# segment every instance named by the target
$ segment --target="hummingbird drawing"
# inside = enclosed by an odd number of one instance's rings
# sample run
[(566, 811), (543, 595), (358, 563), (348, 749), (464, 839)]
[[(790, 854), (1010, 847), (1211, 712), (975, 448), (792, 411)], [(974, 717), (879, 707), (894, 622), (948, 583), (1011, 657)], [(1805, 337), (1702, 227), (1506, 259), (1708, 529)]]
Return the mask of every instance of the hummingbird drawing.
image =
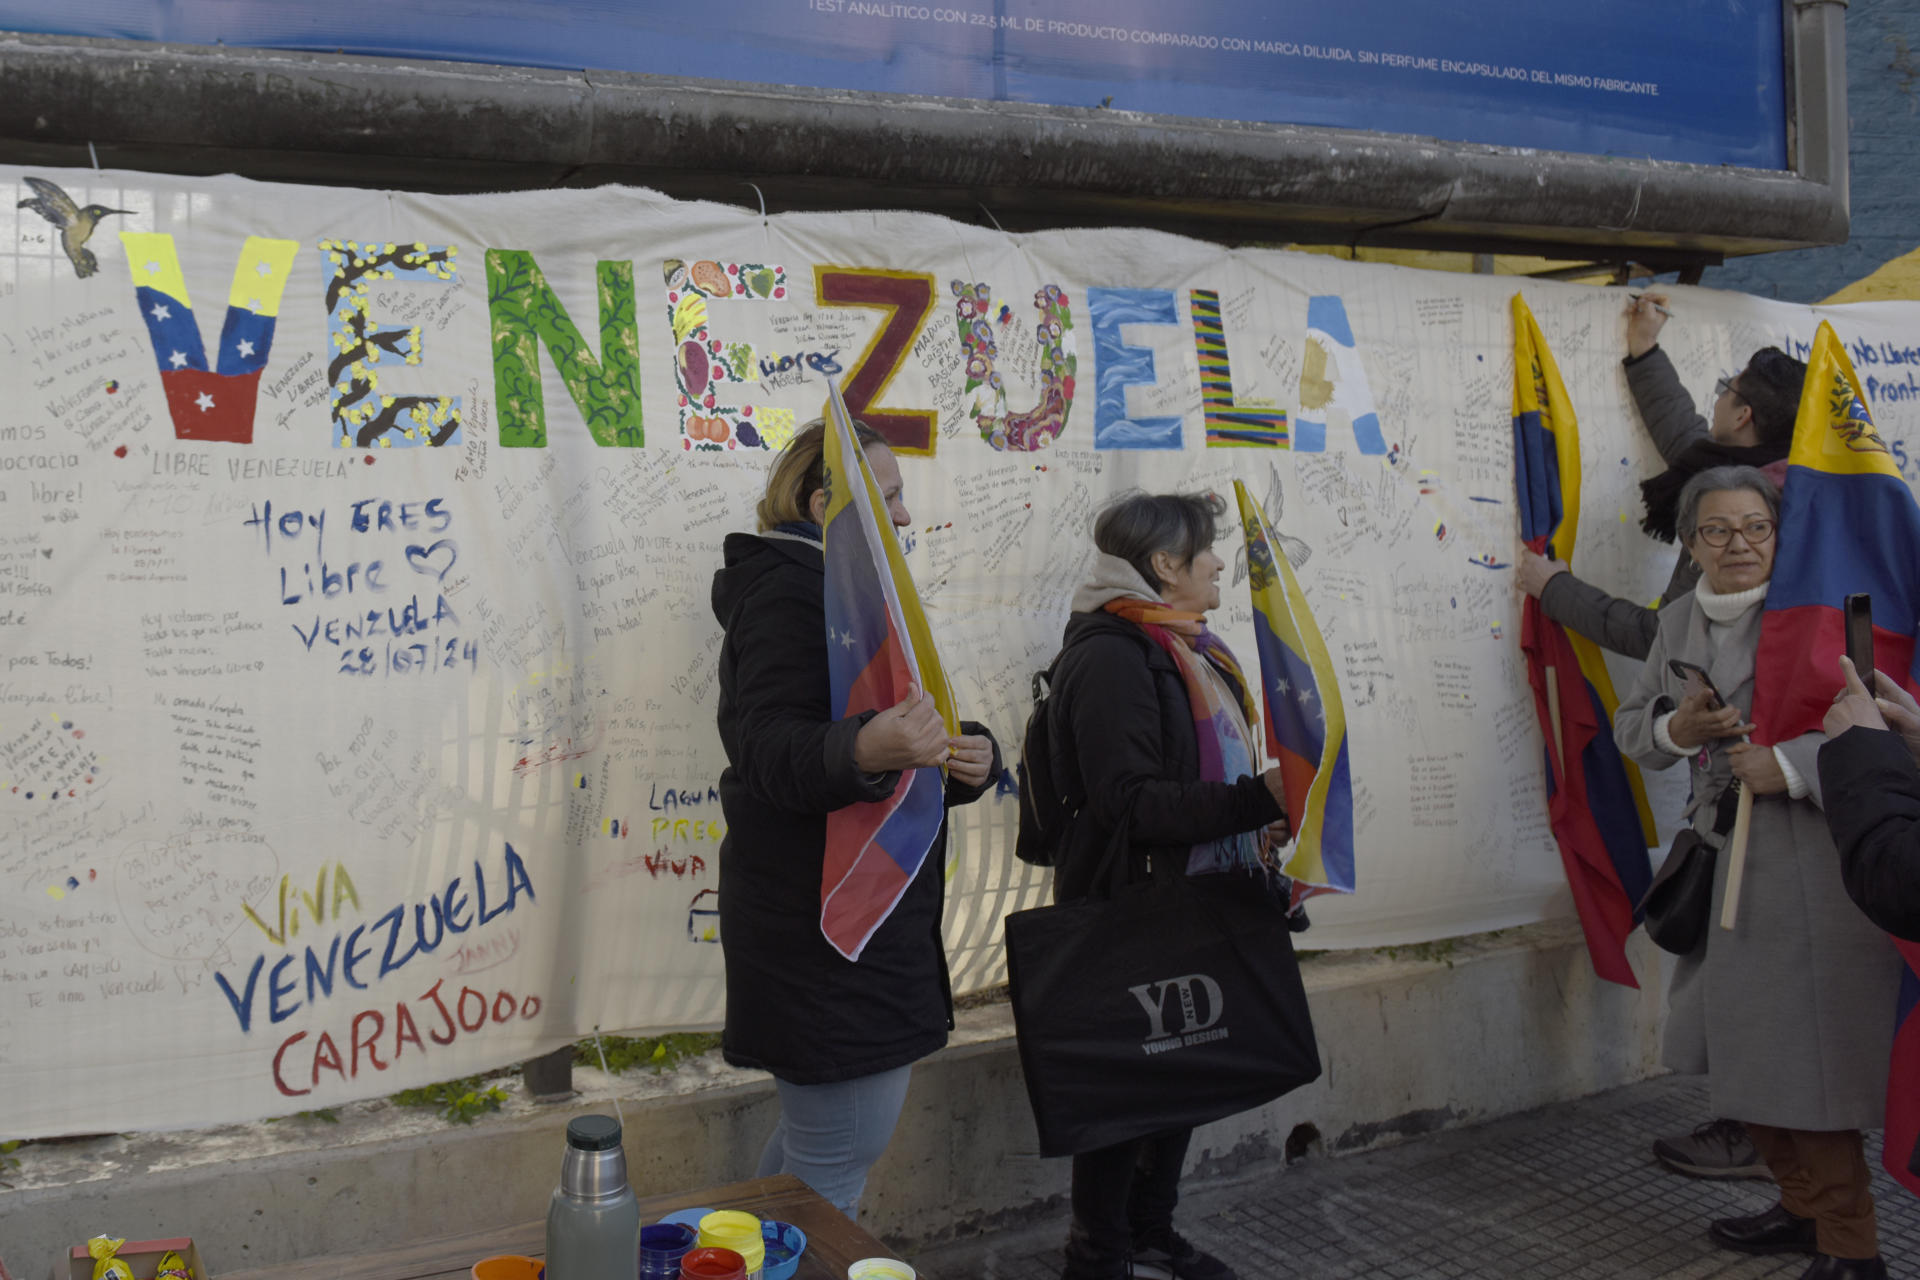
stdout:
[(73, 266), (77, 276), (83, 279), (96, 273), (98, 265), (96, 256), (85, 245), (104, 216), (134, 212), (92, 204), (81, 207), (57, 184), (26, 175), (23, 179), (36, 194), (35, 198), (18, 202), (18, 208), (31, 209), (59, 229), (62, 247)]
[[(1284, 510), (1284, 489), (1276, 466), (1269, 464), (1269, 488), (1261, 506), (1269, 526), (1280, 544), (1280, 550), (1296, 569), (1302, 567), (1312, 555), (1312, 546), (1298, 538), (1280, 532), (1276, 529)], [(1245, 545), (1243, 542), (1236, 554), (1233, 582), (1235, 586), (1249, 578), (1249, 567)]]

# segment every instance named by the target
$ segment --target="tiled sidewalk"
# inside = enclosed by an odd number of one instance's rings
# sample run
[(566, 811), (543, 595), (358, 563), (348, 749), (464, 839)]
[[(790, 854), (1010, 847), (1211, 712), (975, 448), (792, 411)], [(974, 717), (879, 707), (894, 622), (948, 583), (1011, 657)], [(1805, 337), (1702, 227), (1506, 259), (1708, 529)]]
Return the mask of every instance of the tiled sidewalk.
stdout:
[[(1654, 1136), (1684, 1131), (1708, 1117), (1703, 1081), (1669, 1077), (1469, 1129), (1457, 1130), (1360, 1156), (1309, 1159), (1262, 1177), (1203, 1189), (1186, 1197), (1176, 1223), (1198, 1245), (1234, 1262), (1243, 1280), (1395, 1280), (1419, 1277), (1498, 1277), (1507, 1280), (1794, 1280), (1806, 1268), (1807, 1257), (1750, 1258), (1720, 1250), (1704, 1234), (1709, 1219), (1762, 1210), (1774, 1199), (1766, 1181), (1697, 1181), (1669, 1173), (1653, 1161), (1648, 1148)], [(986, 1280), (1053, 1280), (1059, 1273), (1065, 1212), (1054, 1224), (924, 1251), (921, 1260), (934, 1276)], [(1876, 1134), (1869, 1142), (1884, 1255), (1895, 1278), (1920, 1280), (1920, 1201), (1885, 1176)]]

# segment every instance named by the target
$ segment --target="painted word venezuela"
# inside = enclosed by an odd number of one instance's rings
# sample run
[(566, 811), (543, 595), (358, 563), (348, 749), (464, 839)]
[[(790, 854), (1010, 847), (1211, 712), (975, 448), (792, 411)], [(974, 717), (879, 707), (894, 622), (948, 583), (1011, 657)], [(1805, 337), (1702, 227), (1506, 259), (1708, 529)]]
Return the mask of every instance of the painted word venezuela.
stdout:
[[(548, 442), (542, 350), (596, 446), (634, 448), (644, 444), (640, 362), (642, 339), (671, 348), (679, 446), (692, 452), (782, 448), (796, 427), (793, 407), (766, 402), (770, 393), (810, 376), (836, 378), (849, 408), (903, 452), (931, 456), (940, 435), (936, 410), (890, 403), (889, 387), (910, 358), (965, 378), (965, 409), (983, 441), (998, 450), (1030, 451), (1048, 446), (1067, 431), (1078, 378), (1075, 312), (1092, 339), (1095, 387), (1091, 444), (1098, 449), (1184, 448), (1181, 416), (1132, 417), (1125, 392), (1157, 383), (1153, 352), (1123, 339), (1122, 326), (1187, 324), (1201, 370), (1206, 446), (1324, 450), (1324, 423), (1291, 434), (1286, 411), (1272, 400), (1237, 396), (1219, 292), (1207, 289), (1174, 290), (1094, 287), (1076, 298), (1057, 283), (1044, 283), (1018, 311), (987, 282), (878, 267), (814, 265), (812, 301), (794, 297), (787, 268), (776, 263), (662, 260), (659, 296), (643, 331), (632, 262), (596, 262), (598, 348), (585, 336), (528, 250), (488, 249), (482, 255), (499, 445), (543, 449)], [(461, 396), (401, 392), (388, 374), (424, 364), (414, 383), (452, 366), (442, 349), (431, 362), (422, 325), (388, 323), (399, 300), (384, 284), (434, 290), (463, 286), (461, 248), (451, 244), (323, 238), (311, 250), (318, 301), (327, 319), (326, 386), (331, 446), (359, 450), (463, 444)], [(123, 231), (121, 238), (177, 439), (251, 444), (261, 378), (273, 359), (277, 322), (304, 250), (298, 241), (249, 236), (239, 248), (216, 341), (196, 314), (172, 234)], [(740, 337), (738, 307), (864, 309), (877, 325), (864, 350), (847, 362), (841, 352), (760, 353)], [(1028, 409), (1010, 403), (995, 363), (1016, 346), (1037, 346), (1039, 399)], [(1346, 413), (1346, 400), (1371, 408), (1355, 361), (1352, 387), (1302, 383), (1302, 405)], [(1352, 420), (1360, 452), (1378, 452), (1357, 410)]]
[(257, 1023), (275, 1026), (305, 1011), (319, 1018), (334, 1007), (353, 1008), (354, 993), (380, 991), (330, 1029), (296, 1031), (282, 1039), (271, 1062), (274, 1085), (285, 1096), (301, 1096), (319, 1087), (326, 1072), (348, 1081), (364, 1069), (386, 1071), (410, 1052), (426, 1054), (430, 1045), (450, 1046), (460, 1034), (475, 1034), (490, 1024), (533, 1019), (540, 1011), (540, 997), (501, 990), (446, 989), (443, 977), (416, 993), (406, 987), (408, 974), (425, 984), (420, 957), (432, 955), (444, 945), (513, 932), (502, 920), (537, 899), (525, 861), (509, 843), (500, 862), (474, 861), (471, 876), (457, 875), (423, 901), (398, 903), (376, 918), (349, 925), (338, 917), (343, 900), (358, 904), (358, 896), (341, 874), (334, 896), (332, 933), (296, 948), (282, 908), (281, 930), (261, 929), (277, 946), (259, 955), (240, 972), (216, 971), (215, 981), (244, 1035), (251, 1036)]

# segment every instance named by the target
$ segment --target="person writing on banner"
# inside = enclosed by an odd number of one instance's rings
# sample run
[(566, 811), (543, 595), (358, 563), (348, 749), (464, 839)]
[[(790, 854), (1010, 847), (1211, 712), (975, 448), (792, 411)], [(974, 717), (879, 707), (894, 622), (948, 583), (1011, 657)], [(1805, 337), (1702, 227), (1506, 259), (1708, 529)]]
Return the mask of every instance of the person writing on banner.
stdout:
[(1823, 723), (1828, 740), (1818, 754), (1818, 769), (1843, 880), (1852, 899), (1875, 925), (1897, 938), (1920, 943), (1920, 766), (1920, 704), (1884, 672), (1873, 672), (1875, 694), (1871, 694), (1845, 655), (1838, 660), (1844, 683)]
[[(1707, 468), (1687, 481), (1676, 502), (1676, 531), (1702, 573), (1695, 591), (1663, 606), (1645, 666), (1615, 715), (1615, 735), (1622, 749), (1646, 769), (1689, 763), (1692, 796), (1684, 816), (1711, 846), (1721, 845), (1721, 805), (1736, 780), (1754, 795), (1737, 929), (1718, 928), (1726, 890), (1727, 858), (1716, 859), (1710, 921), (1698, 946), (1675, 964), (1663, 1062), (1676, 1073), (1707, 1073), (1715, 1112), (1742, 1121), (1779, 1188), (1779, 1202), (1759, 1214), (1715, 1220), (1708, 1231), (1718, 1245), (1745, 1253), (1817, 1253), (1806, 1280), (1885, 1277), (1861, 1131), (1882, 1124), (1900, 961), (1891, 944), (1848, 899), (1824, 814), (1816, 757), (1824, 735), (1814, 733), (1768, 748), (1747, 742), (1761, 618), (1777, 550), (1778, 495), (1769, 477), (1750, 467)], [(1695, 667), (1683, 678), (1669, 660)]]
[[(1256, 714), (1243, 671), (1227, 647), (1206, 628), (1205, 615), (1220, 604), (1218, 579), (1225, 562), (1211, 548), (1226, 504), (1215, 495), (1137, 495), (1111, 505), (1095, 522), (1096, 559), (1089, 577), (1074, 595), (1049, 699), (1055, 778), (1063, 794), (1085, 797), (1059, 855), (1054, 887), (1056, 902), (1074, 901), (1093, 892), (1095, 873), (1124, 820), (1131, 877), (1257, 868), (1268, 842), (1287, 839), (1283, 785), (1277, 768), (1253, 774)], [(1192, 1130), (1184, 1128), (1073, 1156), (1070, 1229), (1063, 1280), (1117, 1280), (1126, 1277), (1232, 1280), (1232, 1267), (1192, 1245), (1172, 1228), (1180, 1175)]]
[[(1669, 316), (1667, 294), (1649, 291), (1628, 303), (1625, 368), (1629, 388), (1643, 422), (1668, 468), (1642, 484), (1645, 532), (1662, 542), (1675, 541), (1678, 495), (1688, 479), (1708, 467), (1734, 465), (1761, 467), (1777, 487), (1782, 483), (1806, 366), (1772, 346), (1755, 351), (1742, 371), (1718, 382), (1709, 418), (1701, 417), (1658, 339)], [(1568, 565), (1521, 547), (1516, 566), (1518, 583), (1550, 619), (1614, 652), (1639, 660), (1646, 657), (1659, 625), (1656, 610), (1616, 596), (1573, 575)], [(1686, 1133), (1660, 1137), (1652, 1144), (1655, 1158), (1671, 1170), (1695, 1177), (1766, 1177), (1766, 1166), (1738, 1122), (1717, 1117)], [(1699, 576), (1698, 566), (1682, 546), (1660, 603), (1670, 603), (1693, 590)]]
[[(722, 1051), (729, 1064), (770, 1071), (778, 1085), (781, 1116), (762, 1154), (757, 1174), (793, 1173), (852, 1218), (871, 1166), (887, 1145), (903, 1105), (912, 1063), (942, 1047), (952, 1026), (952, 999), (942, 937), (946, 824), (902, 897), (853, 962), (824, 938), (821, 920), (827, 813), (891, 795), (905, 769), (947, 765), (946, 804), (978, 800), (1001, 772), (997, 743), (983, 726), (967, 721), (950, 737), (932, 700), (920, 691), (888, 709), (837, 720), (831, 713), (822, 553), (824, 422), (805, 426), (776, 459), (756, 511), (758, 532), (729, 534), (711, 589), (713, 611), (726, 631), (719, 658), (718, 730), (728, 762), (718, 788), (728, 828), (719, 856), (719, 909), (727, 995)], [(895, 527), (909, 524), (898, 463), (877, 432), (856, 423), (856, 432)]]
[[(1766, 470), (1777, 487), (1782, 481), (1807, 366), (1772, 346), (1755, 351), (1742, 371), (1718, 381), (1709, 419), (1701, 417), (1658, 339), (1668, 317), (1666, 294), (1648, 292), (1629, 302), (1625, 367), (1630, 394), (1668, 469), (1641, 484), (1644, 511), (1642, 530), (1662, 542), (1675, 542), (1678, 494), (1690, 477), (1711, 466), (1750, 466)], [(1574, 576), (1566, 564), (1523, 548), (1517, 568), (1521, 588), (1538, 600), (1547, 616), (1607, 649), (1632, 658), (1645, 658), (1658, 626), (1656, 610), (1618, 597)], [(1694, 588), (1700, 572), (1682, 547), (1660, 603), (1671, 602)]]

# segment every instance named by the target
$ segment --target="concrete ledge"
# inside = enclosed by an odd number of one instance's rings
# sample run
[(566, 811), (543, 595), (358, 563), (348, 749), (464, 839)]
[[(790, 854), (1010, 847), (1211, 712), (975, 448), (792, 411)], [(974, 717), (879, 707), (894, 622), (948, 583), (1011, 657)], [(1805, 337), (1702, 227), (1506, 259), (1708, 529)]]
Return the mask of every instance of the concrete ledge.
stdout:
[[(0, 1200), (0, 1248), (18, 1280), (43, 1280), (62, 1247), (101, 1232), (140, 1238), (193, 1234), (214, 1274), (310, 1256), (361, 1251), (541, 1217), (557, 1177), (565, 1120), (588, 1111), (624, 1111), (631, 1178), (643, 1194), (750, 1177), (777, 1106), (769, 1077), (726, 1067), (715, 1054), (659, 1077), (576, 1070), (579, 1099), (547, 1107), (521, 1097), (469, 1127), (450, 1126), (436, 1115), (376, 1101), (340, 1110), (338, 1124), (307, 1118), (184, 1133), (106, 1137), (25, 1148)], [(1630, 952), (1647, 985), (1636, 993), (1595, 980), (1576, 926), (1557, 923), (1423, 946), (1316, 956), (1304, 966), (1326, 1071), (1316, 1084), (1262, 1108), (1199, 1130), (1187, 1175), (1195, 1186), (1307, 1155), (1347, 1153), (1599, 1091), (1655, 1074), (1663, 958), (1637, 935)], [(862, 1219), (873, 1232), (909, 1249), (1064, 1212), (1069, 1162), (1039, 1158), (1007, 1008), (1004, 1004), (964, 1012), (950, 1047), (916, 1067), (905, 1115), (868, 1188)]]

